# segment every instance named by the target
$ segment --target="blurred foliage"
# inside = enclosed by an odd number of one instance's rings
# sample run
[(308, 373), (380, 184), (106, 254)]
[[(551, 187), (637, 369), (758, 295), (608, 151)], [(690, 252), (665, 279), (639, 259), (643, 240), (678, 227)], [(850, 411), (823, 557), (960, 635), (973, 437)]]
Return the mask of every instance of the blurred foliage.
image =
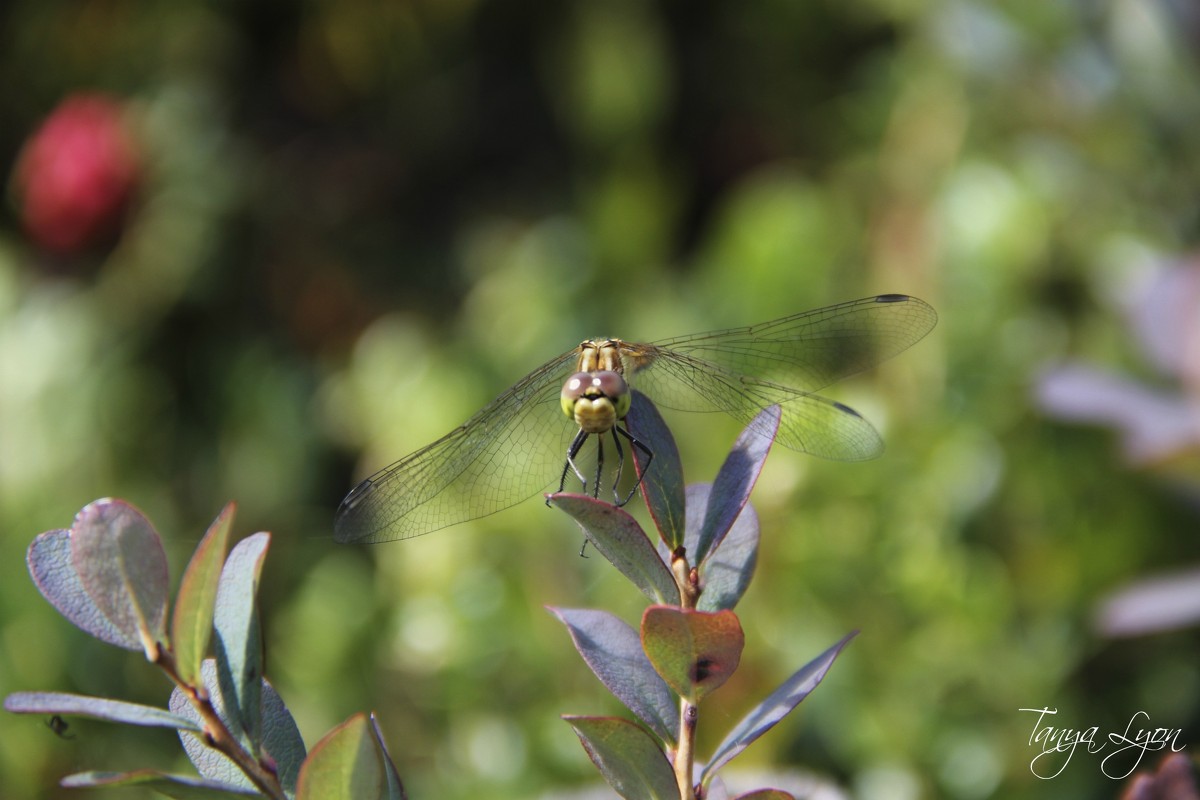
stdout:
[[(354, 480), (449, 431), (524, 373), (588, 335), (651, 339), (761, 320), (882, 290), (925, 297), (943, 314), (932, 337), (884, 368), (829, 392), (880, 424), (890, 448), (879, 461), (848, 466), (774, 452), (754, 497), (765, 531), (760, 576), (741, 606), (748, 640), (741, 670), (718, 696), (732, 720), (806, 657), (855, 626), (863, 630), (801, 714), (744, 759), (827, 771), (858, 798), (1113, 797), (1119, 789), (1082, 753), (1052, 782), (1029, 773), (1030, 707), (1058, 707), (1063, 726), (1120, 730), (1138, 709), (1192, 741), (1200, 721), (1200, 644), (1194, 630), (1109, 642), (1093, 631), (1091, 611), (1103, 593), (1154, 570), (1197, 561), (1197, 484), (1124, 463), (1110, 434), (1046, 421), (1030, 399), (1041, 369), (1072, 356), (1138, 373), (1140, 360), (1116, 314), (1124, 294), (1145, 270), (1197, 247), (1200, 173), (1200, 14), (1183, 0), (1000, 2), (893, 0), (736, 3), (484, 2), (17, 0), (0, 7), (0, 152), (11, 184), (0, 222), (0, 691), (51, 688), (161, 703), (155, 673), (64, 625), (28, 581), (22, 558), (30, 540), (97, 496), (124, 496), (146, 511), (167, 539), (175, 573), (224, 501), (238, 501), (240, 535), (262, 527), (276, 534), (262, 589), (270, 675), (305, 730), (324, 730), (358, 710), (375, 709), (413, 798), (527, 798), (594, 779), (560, 712), (614, 712), (543, 605), (608, 607), (632, 620), (638, 599), (600, 559), (580, 560), (575, 526), (536, 502), (399, 546), (335, 548), (330, 537), (333, 509)], [(118, 232), (67, 254), (42, 248), (23, 221), (23, 187), (13, 175), (22, 148), (61, 102), (96, 92), (121, 105), (138, 166), (136, 193)], [(0, 772), (4, 797), (65, 798), (54, 779), (72, 770), (168, 763), (178, 749), (171, 735), (74, 721), (65, 741), (34, 719), (0, 715)], [(737, 430), (731, 421), (670, 417), (691, 479), (711, 475)]]

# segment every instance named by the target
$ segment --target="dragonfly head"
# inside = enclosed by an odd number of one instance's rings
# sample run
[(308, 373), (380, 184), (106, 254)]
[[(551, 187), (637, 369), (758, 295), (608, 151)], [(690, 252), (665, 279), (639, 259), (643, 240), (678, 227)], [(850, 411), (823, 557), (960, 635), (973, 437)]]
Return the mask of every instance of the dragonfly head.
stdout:
[(631, 396), (626, 382), (618, 372), (607, 370), (591, 372), (578, 372), (567, 379), (560, 395), (561, 408), (568, 417), (574, 420), (586, 434), (605, 433), (626, 416), (631, 404)]

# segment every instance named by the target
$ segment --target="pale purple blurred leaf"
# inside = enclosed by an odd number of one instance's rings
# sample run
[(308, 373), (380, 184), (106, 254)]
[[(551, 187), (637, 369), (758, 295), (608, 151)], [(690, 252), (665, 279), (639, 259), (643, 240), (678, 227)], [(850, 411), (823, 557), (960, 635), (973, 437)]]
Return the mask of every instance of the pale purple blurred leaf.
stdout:
[(1125, 454), (1130, 462), (1140, 464), (1158, 461), (1200, 443), (1200, 414), (1181, 397), (1153, 391), (1124, 378), (1094, 368), (1071, 365), (1051, 370), (1042, 376), (1037, 385), (1037, 402), (1049, 414), (1060, 419), (1106, 425), (1118, 429)]
[(1095, 615), (1095, 627), (1101, 634), (1111, 637), (1136, 636), (1193, 626), (1200, 622), (1200, 568), (1185, 572), (1156, 576), (1128, 585), (1102, 599)]
[(1166, 374), (1181, 377), (1187, 374), (1196, 375), (1200, 365), (1200, 262), (1193, 260), (1183, 265), (1159, 269), (1146, 289), (1129, 310), (1131, 325), (1149, 359)]

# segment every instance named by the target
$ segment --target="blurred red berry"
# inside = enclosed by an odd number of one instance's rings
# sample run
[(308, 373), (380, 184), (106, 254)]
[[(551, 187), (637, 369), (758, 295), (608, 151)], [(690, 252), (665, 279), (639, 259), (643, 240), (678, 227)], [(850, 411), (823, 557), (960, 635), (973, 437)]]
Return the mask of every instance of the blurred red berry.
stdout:
[(123, 121), (124, 109), (118, 101), (101, 95), (83, 94), (69, 97), (60, 104), (26, 142), (16, 164), (13, 183), (22, 221), (29, 236), (46, 249), (62, 254), (72, 254), (93, 245), (114, 233), (132, 196), (137, 179), (138, 165), (134, 148)]

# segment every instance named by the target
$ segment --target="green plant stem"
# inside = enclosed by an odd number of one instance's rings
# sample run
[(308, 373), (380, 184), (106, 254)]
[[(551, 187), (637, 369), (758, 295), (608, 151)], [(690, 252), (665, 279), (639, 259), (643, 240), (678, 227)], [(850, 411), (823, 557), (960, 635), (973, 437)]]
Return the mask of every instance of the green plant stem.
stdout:
[(681, 800), (694, 800), (695, 796), (692, 782), (695, 736), (698, 709), (686, 699), (681, 699), (679, 736), (673, 766)]
[(229, 758), (261, 792), (273, 800), (287, 800), (286, 794), (279, 783), (277, 774), (245, 749), (233, 735), (218, 714), (203, 686), (194, 686), (183, 680), (178, 674), (173, 655), (169, 649), (159, 643), (157, 657), (154, 662), (187, 697), (204, 722), (204, 738), (206, 743)]
[[(698, 713), (698, 708), (685, 698), (681, 698), (678, 744), (674, 754), (673, 768), (681, 800), (694, 800), (695, 796), (692, 781), (694, 758), (695, 735)], [(694, 611), (700, 595), (698, 572), (689, 565), (684, 549), (680, 547), (672, 554), (671, 570), (679, 589), (681, 600), (681, 608)]]
[(689, 610), (695, 610), (700, 593), (698, 575), (697, 571), (689, 565), (684, 551), (682, 547), (673, 552), (670, 567), (680, 593), (681, 601), (680, 607)]

